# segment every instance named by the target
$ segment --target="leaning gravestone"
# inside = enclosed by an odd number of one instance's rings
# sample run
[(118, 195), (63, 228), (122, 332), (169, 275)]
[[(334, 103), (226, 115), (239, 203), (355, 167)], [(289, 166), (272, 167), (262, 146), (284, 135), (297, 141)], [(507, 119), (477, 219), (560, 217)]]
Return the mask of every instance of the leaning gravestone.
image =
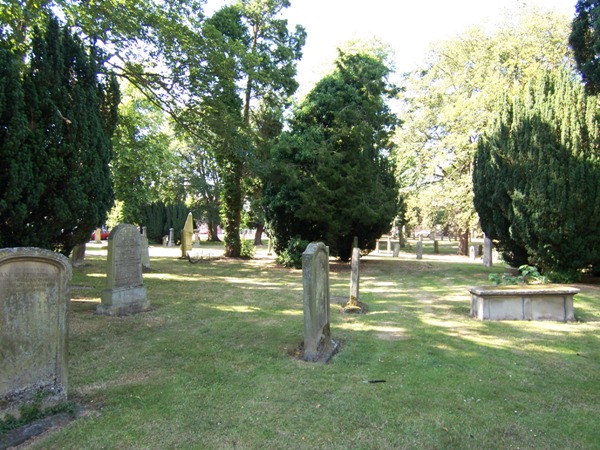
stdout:
[(121, 316), (143, 311), (149, 308), (149, 304), (146, 294), (146, 289), (143, 285), (142, 276), (141, 253), (141, 236), (138, 230), (134, 225), (126, 224), (120, 224), (112, 230), (108, 239), (107, 284), (101, 295), (101, 304), (97, 306), (97, 313), (103, 315)]
[(192, 251), (192, 239), (194, 230), (192, 213), (189, 212), (185, 223), (181, 233), (181, 244), (182, 258), (187, 258), (187, 254)]
[(416, 258), (420, 260), (421, 259), (423, 258), (423, 242), (421, 241), (417, 241), (416, 246)]
[(329, 249), (321, 242), (309, 244), (302, 256), (304, 299), (304, 333), (303, 360), (310, 362), (327, 362), (337, 350), (339, 344), (330, 338), (330, 304), (329, 281)]
[(0, 250), (0, 419), (6, 414), (15, 415), (20, 405), (33, 401), (42, 396), (42, 405), (47, 406), (67, 400), (67, 315), (70, 296), (71, 265), (68, 259), (62, 255), (46, 250), (35, 248), (9, 248)]

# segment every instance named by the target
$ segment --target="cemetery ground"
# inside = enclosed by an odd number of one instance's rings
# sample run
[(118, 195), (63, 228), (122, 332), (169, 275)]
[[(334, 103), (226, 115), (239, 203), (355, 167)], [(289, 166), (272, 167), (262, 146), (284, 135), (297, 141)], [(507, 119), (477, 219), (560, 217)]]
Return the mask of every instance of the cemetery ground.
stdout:
[(303, 339), (302, 270), (280, 268), (260, 247), (255, 260), (201, 259), (196, 265), (179, 259), (179, 249), (151, 248), (151, 272), (143, 274), (152, 310), (123, 318), (95, 315), (105, 281), (106, 255), (89, 244), (85, 266), (73, 270), (69, 327), (69, 398), (80, 407), (79, 415), (69, 424), (41, 436), (27, 445), (33, 448), (203, 448), (210, 449), (239, 448), (378, 448), (522, 448), (597, 448), (600, 437), (600, 284), (578, 284), (582, 292), (574, 298), (577, 322), (479, 321), (469, 317), (470, 299), (467, 286), (488, 284), (488, 274), (503, 271), (503, 265), (490, 268), (455, 255), (455, 243), (442, 242), (442, 255), (432, 255), (432, 246), (425, 240), (424, 260), (416, 260), (414, 253), (401, 253), (399, 259), (387, 254), (371, 254), (361, 260), (360, 300), (368, 305), (369, 314), (353, 315), (338, 312), (349, 296), (350, 264), (331, 262), (331, 336), (343, 345), (329, 364), (306, 363), (293, 357)]

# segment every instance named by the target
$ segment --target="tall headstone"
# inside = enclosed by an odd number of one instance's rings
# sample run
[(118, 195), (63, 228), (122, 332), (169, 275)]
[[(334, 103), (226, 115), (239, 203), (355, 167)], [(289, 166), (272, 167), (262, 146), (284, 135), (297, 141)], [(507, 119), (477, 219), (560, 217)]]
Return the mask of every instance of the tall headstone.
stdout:
[(107, 278), (106, 288), (101, 292), (101, 303), (97, 307), (97, 314), (120, 316), (139, 312), (150, 308), (142, 278), (141, 251), (141, 236), (138, 230), (134, 225), (126, 224), (120, 224), (112, 230), (108, 239)]
[(486, 237), (484, 237), (483, 254), (483, 265), (487, 267), (492, 267), (493, 263), (493, 244), (492, 240)]
[(399, 256), (400, 248), (401, 244), (399, 243), (394, 243), (393, 246), (393, 257), (395, 258)]
[(329, 281), (329, 249), (321, 242), (309, 244), (302, 256), (304, 299), (304, 333), (303, 360), (311, 362), (326, 362), (331, 358), (337, 349), (338, 345), (330, 336), (330, 304)]
[(423, 258), (423, 243), (420, 239), (416, 244), (416, 256), (419, 260)]
[(0, 250), (0, 419), (6, 414), (15, 415), (20, 405), (34, 400), (42, 394), (44, 406), (61, 402), (67, 399), (67, 315), (70, 296), (71, 265), (67, 257), (50, 251), (34, 248), (9, 248)]
[(360, 257), (360, 248), (357, 247), (353, 248), (351, 264), (351, 272), (350, 289), (349, 300), (343, 308), (343, 313), (362, 313), (366, 312), (367, 308), (365, 304), (359, 301)]
[(95, 242), (97, 243), (101, 243), (101, 228), (97, 228), (95, 231)]
[(168, 247), (173, 247), (174, 245), (174, 228), (170, 228), (169, 230), (168, 241)]
[(194, 230), (194, 226), (192, 214), (193, 213), (189, 212), (185, 222), (184, 227), (181, 233), (181, 244), (182, 258), (187, 258), (188, 252), (192, 251), (192, 242)]
[[(147, 270), (147, 272), (150, 268), (149, 243), (147, 235), (143, 232), (140, 236), (140, 262), (142, 267), (142, 271)], [(145, 231), (145, 226), (144, 229)]]

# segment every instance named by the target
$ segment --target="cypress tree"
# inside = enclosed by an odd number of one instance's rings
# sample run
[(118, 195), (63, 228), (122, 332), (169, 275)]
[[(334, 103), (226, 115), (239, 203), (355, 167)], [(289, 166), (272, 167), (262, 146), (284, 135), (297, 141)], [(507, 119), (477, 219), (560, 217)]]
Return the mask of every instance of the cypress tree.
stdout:
[(600, 263), (600, 161), (599, 118), (596, 98), (588, 96), (570, 71), (565, 69), (556, 73), (546, 74), (530, 85), (511, 101), (504, 99), (501, 111), (492, 128), (479, 142), (473, 177), (475, 197), (474, 201), (484, 232), (496, 241), (506, 260), (514, 264), (532, 264), (560, 279), (575, 279), (580, 270), (596, 266)]
[[(111, 136), (114, 131), (116, 108), (120, 97), (114, 78), (103, 73), (96, 61), (97, 56), (93, 49), (86, 49), (82, 42), (66, 28), (61, 28), (55, 18), (49, 18), (45, 31), (35, 30), (32, 41), (32, 47), (22, 74), (25, 109), (27, 113), (27, 144), (23, 149), (31, 163), (31, 176), (27, 181), (27, 195), (26, 214), (19, 216), (21, 221), (1, 222), (3, 244), (15, 246), (35, 246), (57, 250), (68, 255), (74, 246), (87, 240), (91, 230), (105, 221), (107, 212), (113, 201), (112, 184), (108, 165), (111, 157)], [(8, 179), (7, 193), (13, 190), (14, 179)]]

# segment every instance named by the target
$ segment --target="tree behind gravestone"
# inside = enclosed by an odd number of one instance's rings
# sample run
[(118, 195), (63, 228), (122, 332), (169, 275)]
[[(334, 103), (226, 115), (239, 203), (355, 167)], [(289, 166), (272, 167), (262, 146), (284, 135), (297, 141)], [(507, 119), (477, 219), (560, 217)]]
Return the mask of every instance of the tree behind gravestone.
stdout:
[[(2, 187), (13, 196), (9, 198), (16, 212), (11, 212), (10, 205), (0, 204), (0, 246), (34, 246), (56, 250), (68, 255), (76, 244), (86, 242), (94, 228), (103, 223), (113, 200), (112, 184), (108, 166), (111, 154), (111, 137), (116, 125), (116, 109), (119, 99), (118, 87), (115, 78), (102, 72), (95, 49), (85, 49), (81, 41), (66, 28), (61, 28), (56, 19), (50, 18), (44, 31), (33, 32), (32, 47), (24, 62), (20, 62), (24, 106), (27, 113), (27, 126), (24, 130), (17, 125), (18, 120), (1, 124), (9, 137), (24, 134), (25, 142), (18, 160), (24, 164), (18, 168), (12, 167), (10, 174), (3, 173)], [(9, 139), (1, 142), (0, 153), (3, 161), (14, 160), (14, 147)], [(18, 171), (26, 174), (22, 179), (17, 175)], [(7, 75), (7, 80), (14, 83), (14, 78)]]
[(384, 57), (373, 52), (340, 53), (335, 72), (321, 80), (297, 110), (293, 119), (290, 132), (285, 134), (273, 153), (274, 166), (264, 189), (264, 201), (269, 229), (274, 240), (276, 252), (280, 255), (296, 237), (311, 241), (321, 240), (329, 246), (331, 254), (345, 261), (351, 257), (353, 239), (357, 235), (361, 249), (375, 249), (375, 239), (390, 229), (392, 221), (399, 211), (398, 189), (393, 166), (389, 157), (394, 148), (389, 139), (398, 121), (385, 102), (396, 93), (395, 87), (388, 82), (389, 69), (384, 62)]
[(597, 99), (586, 95), (582, 86), (568, 69), (546, 74), (530, 84), (518, 96), (505, 100), (500, 113), (492, 128), (478, 145), (473, 178), (475, 207), (480, 217), (483, 231), (496, 242), (505, 259), (514, 265), (529, 264), (537, 266), (557, 280), (575, 279), (579, 270), (600, 266), (600, 144), (600, 128)]
[(600, 87), (600, 1), (596, 0), (578, 0), (576, 7), (576, 14), (573, 20), (571, 33), (569, 37), (569, 43), (572, 49), (577, 66), (582, 75), (587, 88), (592, 93), (599, 93)]

